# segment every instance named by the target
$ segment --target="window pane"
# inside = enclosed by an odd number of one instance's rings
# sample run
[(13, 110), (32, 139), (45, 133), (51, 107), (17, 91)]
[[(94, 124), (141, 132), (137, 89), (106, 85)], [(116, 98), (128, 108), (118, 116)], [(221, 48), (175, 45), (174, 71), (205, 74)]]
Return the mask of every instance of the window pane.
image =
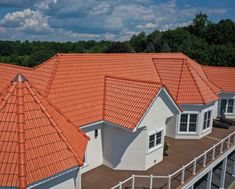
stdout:
[(196, 123), (197, 121), (197, 114), (191, 114), (190, 117), (190, 123)]
[(180, 131), (182, 132), (186, 132), (187, 130), (187, 123), (181, 123), (180, 126)]
[(223, 111), (225, 113), (226, 112), (226, 108), (227, 100), (226, 99), (222, 99), (221, 102), (220, 112), (222, 113)]
[(188, 114), (182, 114), (181, 117), (181, 124), (182, 122), (187, 123), (188, 118)]
[(233, 99), (229, 99), (228, 101), (228, 105), (227, 112), (229, 113), (233, 113), (233, 109), (234, 101)]
[(208, 121), (204, 120), (203, 125), (203, 129), (206, 129), (207, 127), (207, 122)]
[(154, 147), (155, 138), (155, 134), (151, 135), (150, 134), (149, 141), (149, 149)]
[(196, 130), (196, 123), (190, 123), (189, 126), (189, 132), (195, 132)]
[(157, 145), (161, 144), (162, 136), (162, 132), (158, 132), (157, 134), (156, 132), (156, 145)]

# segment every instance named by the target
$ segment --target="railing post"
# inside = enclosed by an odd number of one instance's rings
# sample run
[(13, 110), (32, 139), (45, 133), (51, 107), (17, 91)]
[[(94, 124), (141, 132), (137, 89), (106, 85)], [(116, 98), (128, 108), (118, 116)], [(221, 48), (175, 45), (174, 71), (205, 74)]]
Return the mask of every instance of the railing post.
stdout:
[(185, 166), (183, 166), (182, 169), (181, 182), (181, 184), (184, 184), (185, 174)]
[(231, 147), (230, 146), (230, 140), (231, 140), (230, 136), (229, 136), (227, 144), (227, 148)]
[(135, 175), (133, 173), (132, 178), (132, 189), (136, 188), (135, 187)]
[(119, 189), (122, 189), (122, 182), (119, 182)]
[(206, 167), (207, 154), (207, 151), (205, 151), (203, 163), (203, 167)]
[(153, 175), (150, 175), (150, 189), (152, 189), (153, 185)]
[(197, 159), (198, 158), (194, 158), (193, 171), (193, 175), (197, 174), (196, 173)]
[(215, 158), (215, 152), (216, 146), (213, 146), (212, 159), (213, 161)]
[(171, 189), (171, 177), (172, 177), (169, 173), (168, 178), (168, 189)]
[(222, 139), (220, 150), (221, 155), (223, 152), (224, 139), (223, 141)]

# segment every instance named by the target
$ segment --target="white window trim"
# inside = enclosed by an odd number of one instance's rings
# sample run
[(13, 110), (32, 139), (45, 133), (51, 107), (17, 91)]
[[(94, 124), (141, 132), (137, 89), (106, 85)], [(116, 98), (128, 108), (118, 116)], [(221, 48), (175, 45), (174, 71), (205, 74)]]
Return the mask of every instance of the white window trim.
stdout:
[[(193, 111), (187, 111), (183, 112), (179, 114), (178, 123), (177, 134), (188, 135), (193, 135), (198, 134), (198, 129), (199, 131), (198, 127), (199, 123), (198, 124), (199, 120), (199, 112)], [(188, 131), (186, 132), (180, 131), (181, 117), (182, 114), (197, 114), (196, 129), (196, 131), (194, 132), (188, 132)], [(189, 118), (187, 121), (187, 129), (189, 125)]]
[[(205, 110), (202, 112), (202, 118), (203, 116), (202, 123), (202, 133), (204, 133), (208, 131), (212, 128), (213, 113), (213, 109), (211, 108), (209, 108)], [(204, 117), (206, 112), (208, 112), (211, 111), (211, 115), (210, 120), (209, 127), (205, 129), (203, 128), (204, 126)]]
[[(220, 101), (220, 110), (219, 110), (221, 114), (221, 106), (222, 100), (226, 100), (225, 112), (223, 113), (230, 115), (235, 114), (235, 98), (221, 98)], [(228, 108), (228, 102), (229, 100), (233, 100), (233, 112), (227, 112)]]
[[(157, 150), (163, 147), (164, 139), (164, 129), (162, 128), (158, 129), (155, 129), (157, 130), (151, 132), (147, 134), (147, 154), (152, 153), (152, 152)], [(149, 140), (151, 135), (158, 133), (159, 132), (161, 132), (161, 144), (157, 145), (156, 144), (156, 135), (155, 137), (154, 144), (155, 146), (149, 149)]]

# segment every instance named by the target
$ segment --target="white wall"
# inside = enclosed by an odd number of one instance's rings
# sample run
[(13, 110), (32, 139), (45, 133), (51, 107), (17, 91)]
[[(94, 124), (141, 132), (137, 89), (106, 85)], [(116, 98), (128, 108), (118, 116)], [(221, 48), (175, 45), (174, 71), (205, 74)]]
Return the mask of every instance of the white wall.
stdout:
[[(104, 164), (114, 169), (123, 170), (145, 170), (151, 167), (159, 162), (163, 159), (163, 152), (164, 136), (166, 132), (166, 120), (174, 115), (174, 112), (179, 110), (177, 108), (169, 98), (164, 90), (162, 90), (152, 104), (138, 125), (138, 129), (133, 132), (129, 130), (119, 127), (109, 123), (106, 123), (103, 128), (103, 146)], [(159, 130), (163, 130), (163, 136), (162, 145), (149, 152), (148, 147), (149, 138), (149, 134), (156, 131), (161, 131)]]
[[(146, 132), (145, 155), (146, 153), (145, 169), (147, 169), (160, 162), (163, 158), (164, 138), (164, 137), (166, 133), (166, 121), (169, 119), (173, 119), (174, 113), (176, 111), (178, 111), (172, 105), (165, 93), (164, 91), (161, 91), (144, 118), (141, 122), (139, 126), (139, 128), (144, 127), (146, 127)], [(163, 135), (162, 146), (159, 146), (156, 150), (152, 151), (149, 152), (148, 145), (149, 139), (149, 135), (154, 132), (156, 131), (160, 131), (163, 130)]]
[(123, 170), (144, 170), (145, 168), (145, 149), (146, 131), (144, 128), (140, 129), (139, 128), (136, 132), (132, 132), (132, 130), (128, 131), (122, 128), (120, 128), (111, 124), (106, 123), (103, 128), (103, 144), (104, 160), (104, 164), (109, 167), (114, 169)]
[[(235, 93), (229, 93), (223, 92), (219, 94), (221, 100), (222, 99), (234, 99), (235, 101)], [(231, 118), (235, 119), (235, 107), (234, 109), (234, 113), (225, 113), (225, 114), (227, 118)], [(219, 102), (218, 109), (218, 113), (220, 113), (220, 100)]]
[[(81, 169), (81, 174), (86, 172), (99, 166), (103, 164), (103, 158), (102, 139), (102, 127), (103, 123), (99, 124), (88, 127), (80, 128), (90, 137), (90, 141), (88, 141), (88, 143), (86, 151), (86, 161), (87, 161)], [(96, 128), (98, 131), (98, 136), (99, 137), (95, 138), (95, 132)]]

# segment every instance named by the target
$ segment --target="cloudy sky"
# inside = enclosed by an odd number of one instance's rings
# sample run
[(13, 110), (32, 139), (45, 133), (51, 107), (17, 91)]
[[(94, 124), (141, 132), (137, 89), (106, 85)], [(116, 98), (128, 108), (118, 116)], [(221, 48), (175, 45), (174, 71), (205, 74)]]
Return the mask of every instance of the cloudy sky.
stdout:
[(66, 41), (91, 40), (126, 40), (132, 35), (141, 31), (150, 32), (156, 29), (160, 30), (164, 30), (189, 24), (196, 13), (202, 11), (207, 13), (212, 21), (217, 21), (223, 18), (229, 18), (235, 20), (235, 0), (0, 0), (0, 39), (5, 40), (35, 40)]

